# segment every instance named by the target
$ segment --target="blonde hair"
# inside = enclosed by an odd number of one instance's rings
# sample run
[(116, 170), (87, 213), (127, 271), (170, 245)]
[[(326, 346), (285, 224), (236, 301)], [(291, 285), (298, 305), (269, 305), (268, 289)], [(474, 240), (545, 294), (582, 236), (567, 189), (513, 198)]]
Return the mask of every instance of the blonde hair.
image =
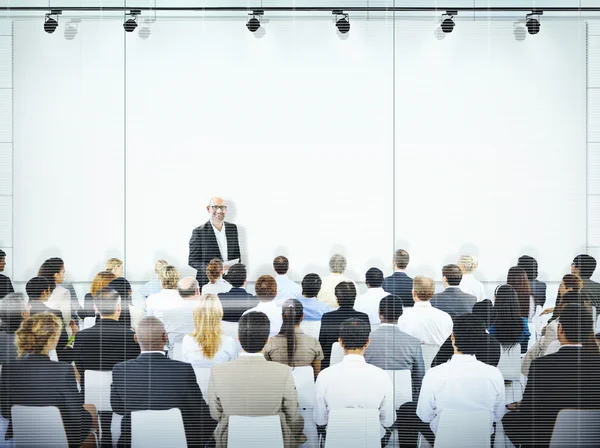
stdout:
[(109, 270), (105, 270), (98, 273), (94, 278), (91, 285), (90, 293), (94, 296), (109, 285), (111, 281), (117, 278), (113, 272)]
[(212, 359), (216, 353), (221, 342), (222, 333), (221, 328), (221, 322), (223, 315), (223, 309), (217, 295), (213, 294), (203, 294), (199, 300), (199, 304), (193, 309), (194, 330), (191, 335), (198, 344), (204, 356), (208, 359)]
[(106, 270), (111, 271), (116, 268), (119, 267), (123, 266), (123, 262), (119, 259), (117, 258), (110, 258), (106, 263)]
[(458, 260), (457, 263), (463, 274), (468, 274), (475, 271), (478, 266), (478, 262), (473, 256), (469, 255), (461, 255)]
[(177, 289), (178, 283), (180, 278), (180, 274), (178, 269), (171, 265), (167, 265), (160, 274), (162, 274), (160, 278), (161, 282), (162, 289)]
[(165, 267), (169, 264), (166, 260), (161, 259), (156, 261), (154, 269), (155, 273), (159, 276), (160, 279), (160, 276)]
[(17, 346), (18, 356), (20, 357), (26, 354), (40, 354), (48, 344), (48, 341), (60, 334), (62, 327), (61, 320), (51, 312), (39, 313), (23, 321), (20, 327), (15, 333), (15, 345)]
[(423, 301), (430, 300), (434, 294), (435, 290), (435, 284), (433, 279), (423, 276), (416, 276), (413, 281), (413, 288), (416, 293), (418, 298)]
[(208, 265), (206, 270), (206, 274), (211, 283), (213, 283), (221, 277), (223, 273), (223, 262), (219, 258), (215, 258), (210, 261)]

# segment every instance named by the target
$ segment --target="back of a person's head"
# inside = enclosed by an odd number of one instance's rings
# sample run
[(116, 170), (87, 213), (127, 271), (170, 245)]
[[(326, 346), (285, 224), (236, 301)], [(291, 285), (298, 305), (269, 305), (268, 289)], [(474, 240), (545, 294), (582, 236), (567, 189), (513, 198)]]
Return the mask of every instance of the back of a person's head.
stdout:
[(517, 293), (512, 286), (506, 284), (498, 287), (494, 293), (495, 298), (493, 324), (496, 332), (496, 338), (501, 345), (506, 348), (511, 347), (518, 343), (522, 335), (524, 322), (520, 314), (520, 307)]
[(119, 294), (123, 302), (124, 301), (128, 301), (131, 299), (132, 289), (130, 282), (124, 277), (120, 277), (113, 280), (108, 284), (106, 288), (116, 290)]
[(379, 313), (382, 318), (386, 321), (396, 323), (403, 312), (403, 303), (401, 298), (397, 296), (391, 295), (387, 295), (380, 300), (379, 307)]
[(446, 278), (447, 281), (450, 286), (459, 286), (462, 279), (462, 272), (459, 266), (452, 264), (447, 264), (442, 269), (442, 276)]
[(51, 312), (43, 312), (35, 315), (24, 320), (19, 328), (15, 333), (15, 342), (19, 357), (28, 354), (41, 354), (48, 344), (51, 339), (55, 338), (60, 334), (62, 327), (61, 320)]
[(6, 252), (0, 249), (0, 260), (5, 259), (6, 257)]
[(286, 337), (287, 345), (287, 357), (288, 363), (291, 367), (295, 366), (294, 356), (296, 348), (296, 338), (295, 329), (296, 325), (299, 325), (303, 317), (303, 306), (301, 302), (296, 299), (287, 299), (282, 305), (282, 323), (279, 335)]
[(208, 263), (206, 270), (206, 274), (210, 282), (213, 283), (222, 277), (223, 273), (224, 266), (222, 260), (218, 258), (214, 258)]
[(531, 295), (531, 291), (529, 283), (526, 272), (522, 267), (514, 266), (509, 269), (507, 276), (507, 284), (514, 288), (519, 298), (527, 297), (527, 298)]
[(243, 350), (249, 353), (258, 353), (263, 349), (267, 342), (270, 332), (270, 322), (268, 318), (263, 312), (252, 311), (243, 315), (240, 319), (238, 326), (238, 337)]
[(397, 269), (402, 269), (402, 270), (406, 269), (409, 263), (410, 259), (410, 257), (407, 251), (403, 249), (399, 249), (395, 251), (394, 260), (394, 264)]
[(329, 263), (329, 268), (331, 273), (339, 274), (343, 274), (346, 268), (347, 264), (346, 259), (343, 255), (339, 254), (335, 254), (330, 257)]
[(50, 292), (50, 282), (46, 278), (41, 276), (37, 276), (29, 280), (26, 286), (26, 292), (28, 296), (30, 301), (39, 301), (45, 291)]
[(366, 282), (370, 288), (379, 288), (383, 286), (384, 280), (384, 276), (382, 271), (376, 267), (372, 267), (366, 272), (365, 277)]
[(368, 342), (371, 329), (370, 326), (360, 319), (354, 318), (346, 320), (341, 324), (339, 334), (339, 339), (341, 339), (341, 344), (345, 350), (356, 350), (364, 348)]
[(44, 261), (41, 266), (39, 270), (38, 275), (44, 277), (49, 281), (52, 292), (56, 287), (56, 282), (55, 275), (60, 273), (64, 267), (64, 263), (62, 259), (57, 257), (53, 257)]
[(485, 328), (487, 328), (491, 326), (493, 318), (494, 308), (492, 303), (490, 299), (485, 299), (481, 301), (474, 304), (472, 309), (472, 313), (484, 324)]
[(227, 276), (227, 280), (233, 287), (238, 288), (242, 287), (246, 281), (247, 277), (247, 273), (245, 265), (241, 263), (237, 263), (229, 268)]
[(112, 281), (116, 279), (115, 275), (112, 271), (106, 270), (98, 273), (94, 278), (91, 285), (90, 289), (90, 293), (94, 296), (99, 292), (107, 287)]
[(357, 293), (356, 288), (353, 282), (346, 281), (338, 283), (335, 288), (334, 293), (338, 303), (339, 307), (353, 307), (355, 302)]
[(109, 287), (104, 289), (97, 293), (94, 297), (94, 303), (98, 311), (102, 317), (115, 315), (121, 304), (121, 297), (118, 291)]
[(155, 274), (160, 278), (162, 270), (165, 269), (163, 268), (169, 265), (169, 263), (165, 260), (161, 259), (156, 261), (154, 269)]
[(419, 300), (423, 301), (427, 301), (431, 299), (435, 292), (435, 284), (434, 280), (428, 277), (422, 276), (416, 276), (413, 280), (413, 288)]
[(462, 274), (468, 274), (474, 272), (478, 266), (478, 262), (473, 256), (464, 254), (460, 256), (456, 264), (461, 270)]
[(168, 289), (173, 290), (177, 289), (177, 286), (180, 279), (180, 274), (177, 268), (171, 265), (167, 265), (162, 272), (161, 285), (163, 289)]
[(213, 294), (203, 294), (200, 298), (196, 306), (193, 311), (194, 329), (192, 336), (198, 344), (204, 356), (209, 359), (212, 359), (218, 350), (222, 334), (221, 327), (221, 323), (223, 315), (223, 309), (220, 301), (217, 295)]
[(113, 269), (124, 266), (123, 265), (123, 261), (117, 258), (112, 258), (108, 259), (105, 266), (106, 270), (113, 271)]
[(580, 292), (583, 286), (583, 282), (581, 278), (578, 276), (574, 274), (567, 274), (563, 276), (562, 281), (564, 285), (567, 290), (571, 290), (576, 292)]
[(23, 293), (10, 293), (0, 300), (0, 329), (8, 333), (14, 333), (19, 327), (23, 320), (22, 313), (27, 312), (27, 303)]
[(273, 261), (273, 267), (276, 273), (280, 275), (284, 275), (288, 272), (289, 268), (289, 260), (284, 256), (277, 256)]
[(477, 350), (480, 345), (485, 343), (485, 329), (483, 324), (477, 317), (470, 313), (457, 316), (454, 320), (453, 329), (454, 344), (460, 353), (472, 355), (476, 354)]
[(179, 281), (178, 286), (178, 291), (180, 296), (185, 299), (186, 298), (195, 296), (197, 291), (199, 290), (199, 283), (195, 278), (191, 277), (184, 277)]
[(563, 309), (560, 316), (559, 324), (566, 339), (572, 344), (584, 344), (584, 347), (598, 353), (598, 347), (594, 339), (594, 325), (592, 313), (585, 307), (579, 304), (573, 303), (568, 303)]
[(164, 324), (157, 318), (153, 316), (147, 316), (140, 321), (136, 328), (136, 338), (141, 349), (141, 351), (162, 351), (167, 339)]
[(311, 298), (315, 297), (319, 294), (322, 285), (322, 281), (319, 275), (315, 273), (310, 273), (305, 275), (302, 281), (302, 294), (304, 297)]
[(525, 270), (528, 280), (531, 281), (536, 279), (538, 275), (538, 264), (536, 259), (528, 255), (522, 255), (518, 260), (517, 266)]
[(576, 256), (573, 260), (572, 265), (578, 269), (579, 275), (582, 279), (589, 279), (593, 274), (596, 268), (597, 264), (595, 258), (587, 254), (581, 254)]
[(555, 313), (559, 318), (562, 314), (562, 309), (564, 309), (567, 305), (571, 304), (575, 304), (591, 308), (591, 304), (587, 301), (587, 296), (580, 292), (574, 291), (567, 291), (562, 297), (558, 309)]
[(275, 280), (272, 276), (268, 275), (263, 275), (257, 279), (255, 285), (255, 289), (256, 295), (260, 301), (271, 301), (276, 297), (277, 293), (277, 284)]

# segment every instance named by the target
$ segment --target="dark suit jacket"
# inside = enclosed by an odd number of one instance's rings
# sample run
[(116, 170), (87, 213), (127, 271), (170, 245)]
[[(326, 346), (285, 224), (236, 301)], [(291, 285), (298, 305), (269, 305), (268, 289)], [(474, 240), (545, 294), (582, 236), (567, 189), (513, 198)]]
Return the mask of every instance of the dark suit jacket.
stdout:
[[(63, 324), (56, 350), (58, 361), (70, 363), (72, 362), (74, 353), (72, 349), (67, 346), (69, 339), (65, 326)], [(39, 313), (46, 312), (50, 312), (60, 319), (62, 322), (62, 312), (58, 309), (50, 308), (40, 301), (34, 300), (29, 300), (30, 308), (30, 315), (32, 316)]]
[(14, 292), (14, 289), (11, 281), (10, 278), (3, 274), (0, 274), (0, 299), (4, 298), (4, 297), (10, 293)]
[(394, 272), (393, 276), (386, 277), (383, 284), (383, 289), (387, 292), (393, 295), (399, 296), (402, 300), (404, 307), (412, 307), (414, 303), (412, 296), (413, 279), (403, 272)]
[(596, 312), (600, 314), (600, 284), (589, 279), (583, 279), (583, 287), (581, 292), (590, 302), (592, 306), (596, 307)]
[(453, 319), (459, 315), (472, 312), (473, 307), (477, 301), (476, 297), (470, 294), (464, 292), (458, 287), (450, 286), (440, 293), (434, 295), (431, 300), (432, 306), (448, 313)]
[(232, 322), (239, 322), (240, 319), (244, 312), (258, 305), (258, 298), (249, 293), (243, 288), (232, 288), (229, 292), (217, 294), (224, 310), (223, 321)]
[(321, 362), (321, 369), (327, 368), (329, 366), (331, 354), (331, 350), (333, 343), (337, 342), (339, 337), (339, 332), (341, 324), (346, 320), (352, 318), (357, 318), (363, 320), (366, 324), (371, 325), (367, 314), (354, 310), (354, 308), (346, 307), (341, 307), (336, 310), (326, 313), (322, 317), (319, 338), (320, 343), (324, 354), (324, 358)]
[[(67, 363), (51, 361), (47, 355), (27, 355), (22, 358), (3, 366), (0, 378), (0, 409), (5, 419), (11, 419), (11, 409), (12, 405), (37, 406), (56, 406), (60, 411), (70, 447), (79, 447), (91, 428), (91, 416), (83, 407), (83, 397), (78, 391), (73, 366)], [(6, 439), (12, 437), (12, 427), (8, 428)]]
[(532, 363), (529, 373), (528, 380), (519, 412), (513, 412), (506, 415), (503, 420), (504, 429), (511, 440), (515, 445), (530, 446), (548, 446), (553, 430), (555, 420), (559, 411), (566, 408), (591, 409), (598, 409), (600, 401), (600, 354), (587, 353), (580, 347), (563, 347), (556, 353), (539, 358)]
[(15, 338), (15, 334), (0, 329), (0, 365), (4, 365), (17, 358), (17, 349), (14, 343)]
[(190, 364), (170, 359), (159, 353), (143, 353), (138, 358), (117, 364), (113, 367), (113, 382), (111, 388), (111, 403), (113, 411), (123, 416), (119, 447), (130, 446), (130, 412), (144, 410), (167, 410), (173, 408), (179, 408), (182, 414), (188, 447), (203, 447), (210, 438), (216, 426), (216, 422), (210, 417), (209, 409), (198, 386), (193, 368)]
[[(201, 286), (205, 284), (209, 281), (206, 275), (206, 267), (211, 260), (215, 258), (221, 258), (221, 255), (213, 228), (210, 221), (194, 229), (189, 244), (189, 255), (188, 262), (189, 266), (197, 270), (197, 279)], [(237, 225), (225, 221), (225, 226), (227, 245), (228, 259), (231, 260), (238, 258), (241, 263), (241, 255), (238, 236)]]
[(81, 377), (80, 381), (82, 393), (84, 392), (85, 384), (85, 371), (89, 369), (101, 371), (111, 370), (115, 364), (136, 358), (140, 353), (139, 345), (134, 341), (134, 332), (117, 321), (106, 319), (101, 319), (92, 327), (77, 333), (74, 346), (74, 360)]
[(546, 283), (540, 281), (536, 279), (529, 281), (532, 296), (534, 297), (535, 304), (543, 307), (546, 299)]
[[(477, 360), (497, 368), (501, 354), (501, 344), (492, 336), (487, 333), (484, 333), (479, 344), (478, 343), (475, 355)], [(437, 354), (432, 362), (431, 367), (437, 366), (450, 360), (454, 353), (454, 349), (451, 341), (451, 337), (449, 337), (440, 348)]]

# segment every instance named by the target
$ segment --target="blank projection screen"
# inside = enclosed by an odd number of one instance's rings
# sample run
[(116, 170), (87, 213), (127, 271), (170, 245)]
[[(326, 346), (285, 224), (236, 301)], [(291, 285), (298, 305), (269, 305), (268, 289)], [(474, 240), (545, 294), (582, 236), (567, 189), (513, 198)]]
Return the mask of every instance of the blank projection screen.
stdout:
[[(439, 40), (432, 21), (399, 21), (395, 37), (390, 20), (353, 20), (350, 35), (341, 40), (330, 20), (273, 19), (262, 37), (252, 36), (238, 19), (156, 22), (148, 39), (123, 35), (113, 21), (81, 23), (76, 41), (66, 44), (63, 37), (43, 35), (38, 22), (15, 26), (15, 225), (16, 279), (26, 280), (46, 255), (62, 255), (74, 280), (88, 281), (109, 256), (125, 257), (128, 277), (135, 281), (149, 278), (156, 258), (164, 258), (187, 273), (188, 242), (192, 229), (208, 220), (204, 206), (212, 195), (224, 196), (230, 205), (228, 217), (240, 227), (244, 262), (248, 265), (250, 279), (272, 271), (271, 260), (282, 253), (292, 260), (291, 277), (298, 281), (306, 272), (326, 273), (328, 256), (337, 251), (348, 256), (349, 274), (360, 281), (370, 265), (389, 271), (395, 244), (411, 250), (413, 272), (439, 276), (439, 267), (465, 250), (481, 257), (481, 278), (499, 281), (522, 250), (538, 257), (545, 277), (561, 275), (573, 254), (585, 244), (585, 24), (575, 22), (545, 23), (542, 33), (517, 43), (510, 22), (459, 22), (454, 33)], [(50, 79), (61, 86), (56, 104), (35, 100)]]

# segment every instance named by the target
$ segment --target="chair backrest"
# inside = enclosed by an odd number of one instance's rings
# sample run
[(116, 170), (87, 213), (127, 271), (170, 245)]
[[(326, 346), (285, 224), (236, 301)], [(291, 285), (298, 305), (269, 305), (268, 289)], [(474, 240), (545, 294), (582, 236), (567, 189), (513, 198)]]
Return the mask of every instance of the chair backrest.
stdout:
[(96, 317), (95, 316), (93, 317), (88, 317), (84, 318), (83, 327), (83, 329), (88, 329), (94, 326), (96, 321)]
[(507, 349), (502, 348), (499, 362), (497, 367), (502, 374), (505, 381), (519, 381), (521, 377), (521, 344), (516, 344), (516, 345)]
[(338, 363), (342, 361), (344, 357), (344, 351), (339, 342), (333, 342), (332, 347), (330, 359), (330, 366)]
[(153, 410), (135, 411), (131, 413), (131, 448), (138, 448), (169, 447), (176, 448), (187, 448), (186, 436), (181, 413), (178, 408), (173, 408), (168, 410)]
[(556, 340), (554, 341), (552, 341), (548, 346), (544, 354), (544, 356), (552, 354), (558, 352), (561, 346), (560, 341)]
[(489, 448), (491, 445), (491, 416), (489, 411), (483, 410), (479, 411), (469, 411), (465, 412), (453, 411), (445, 411), (440, 414), (440, 418), (435, 440), (434, 448), (453, 448), (457, 447), (466, 448)]
[(177, 342), (173, 344), (173, 353), (169, 353), (169, 358), (176, 360), (182, 361), (183, 360), (182, 349), (182, 344), (181, 342)]
[(423, 344), (421, 345), (425, 371), (429, 370), (433, 361), (439, 350), (440, 346), (436, 344)]
[(196, 376), (197, 383), (201, 390), (203, 396), (206, 402), (208, 390), (208, 385), (210, 380), (211, 368), (209, 367), (203, 368), (205, 367), (194, 367), (194, 371)]
[(112, 371), (101, 371), (85, 370), (85, 403), (94, 405), (97, 411), (112, 411), (110, 400), (112, 379)]
[(253, 417), (245, 416), (230, 416), (228, 429), (227, 444), (228, 448), (246, 448), (250, 447), (271, 448), (284, 448), (280, 416), (276, 415), (271, 416), (257, 416)]
[(580, 448), (600, 445), (600, 409), (592, 410), (568, 409), (563, 409), (558, 413), (549, 447), (552, 448)]
[(232, 322), (222, 321), (222, 329), (224, 334), (234, 337), (237, 341), (238, 333), (238, 323), (236, 322)]
[(320, 329), (321, 325), (321, 321), (308, 321), (304, 320), (300, 323), (300, 327), (304, 333), (316, 339), (320, 338), (319, 337)]
[(381, 426), (379, 420), (379, 411), (375, 409), (343, 408), (345, 409), (334, 409), (329, 412), (325, 448), (350, 448), (377, 447), (381, 446)]
[(14, 405), (11, 409), (11, 417), (13, 428), (15, 447), (34, 447), (38, 446), (63, 448), (68, 446), (67, 436), (64, 428), (59, 409), (51, 406), (43, 407)]
[(298, 396), (299, 404), (299, 408), (313, 409), (315, 400), (315, 390), (314, 371), (312, 366), (305, 366), (301, 367), (297, 367), (293, 368), (292, 372)]
[(401, 405), (407, 402), (412, 402), (412, 385), (411, 370), (388, 370), (386, 371), (392, 380), (394, 385), (394, 399), (395, 409), (398, 410)]

